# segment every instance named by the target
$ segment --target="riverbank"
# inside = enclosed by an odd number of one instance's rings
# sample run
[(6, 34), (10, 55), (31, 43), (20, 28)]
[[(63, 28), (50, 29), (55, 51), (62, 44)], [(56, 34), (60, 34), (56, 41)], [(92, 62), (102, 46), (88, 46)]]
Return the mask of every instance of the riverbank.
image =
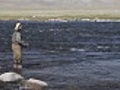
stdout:
[(57, 21), (62, 20), (104, 20), (102, 19), (109, 20), (120, 20), (120, 11), (118, 10), (0, 10), (0, 20), (38, 20), (42, 21), (47, 20), (59, 20)]

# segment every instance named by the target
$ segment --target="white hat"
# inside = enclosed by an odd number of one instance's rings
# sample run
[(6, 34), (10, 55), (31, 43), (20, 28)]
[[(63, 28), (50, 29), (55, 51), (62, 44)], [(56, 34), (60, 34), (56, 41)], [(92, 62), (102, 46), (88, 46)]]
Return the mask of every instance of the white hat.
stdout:
[(15, 30), (15, 31), (19, 31), (17, 30), (21, 29), (20, 25), (21, 27), (21, 23), (16, 23)]

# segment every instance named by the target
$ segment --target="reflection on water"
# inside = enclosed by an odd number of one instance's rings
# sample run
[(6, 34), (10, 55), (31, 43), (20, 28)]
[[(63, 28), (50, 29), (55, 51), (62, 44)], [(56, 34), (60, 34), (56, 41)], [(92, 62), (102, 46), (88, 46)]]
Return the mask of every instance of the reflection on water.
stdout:
[[(47, 90), (119, 90), (120, 88), (120, 71), (119, 73), (120, 63), (120, 23), (118, 22), (73, 22), (61, 23), (57, 23), (30, 21), (23, 21), (24, 29), (23, 34), (25, 39), (30, 45), (29, 47), (23, 50), (23, 66), (22, 75), (26, 78), (34, 77), (35, 78), (45, 81), (49, 84), (49, 87), (47, 87)], [(4, 73), (3, 72), (12, 70), (12, 63), (11, 40), (11, 36), (13, 32), (12, 27), (13, 29), (16, 22), (17, 21), (0, 21), (1, 30), (0, 31), (0, 45), (1, 43), (0, 52), (0, 73)]]

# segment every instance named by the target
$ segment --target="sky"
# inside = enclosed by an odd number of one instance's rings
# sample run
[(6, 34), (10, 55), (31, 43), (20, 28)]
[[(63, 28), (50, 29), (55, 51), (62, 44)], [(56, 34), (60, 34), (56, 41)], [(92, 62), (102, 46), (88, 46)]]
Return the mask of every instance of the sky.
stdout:
[(120, 0), (0, 0), (0, 9), (78, 9), (89, 8), (93, 9), (98, 8), (109, 8), (107, 9), (111, 8), (120, 9)]

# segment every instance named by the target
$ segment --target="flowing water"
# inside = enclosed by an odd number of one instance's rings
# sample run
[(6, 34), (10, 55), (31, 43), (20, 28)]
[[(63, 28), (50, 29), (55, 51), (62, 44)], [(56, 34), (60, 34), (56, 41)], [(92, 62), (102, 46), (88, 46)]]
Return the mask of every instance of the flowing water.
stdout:
[[(49, 22), (27, 21), (22, 21), (23, 26), (23, 30), (22, 34), (25, 41), (26, 41), (30, 44), (28, 48), (24, 48), (23, 51), (23, 75), (26, 79), (29, 78), (36, 78), (45, 81), (49, 84), (47, 90), (119, 90), (120, 88), (120, 23), (118, 22), (85, 22), (81, 21), (69, 22)], [(14, 26), (17, 21), (0, 21), (0, 74), (7, 71), (12, 71), (12, 61), (11, 40), (11, 36), (14, 30)]]

